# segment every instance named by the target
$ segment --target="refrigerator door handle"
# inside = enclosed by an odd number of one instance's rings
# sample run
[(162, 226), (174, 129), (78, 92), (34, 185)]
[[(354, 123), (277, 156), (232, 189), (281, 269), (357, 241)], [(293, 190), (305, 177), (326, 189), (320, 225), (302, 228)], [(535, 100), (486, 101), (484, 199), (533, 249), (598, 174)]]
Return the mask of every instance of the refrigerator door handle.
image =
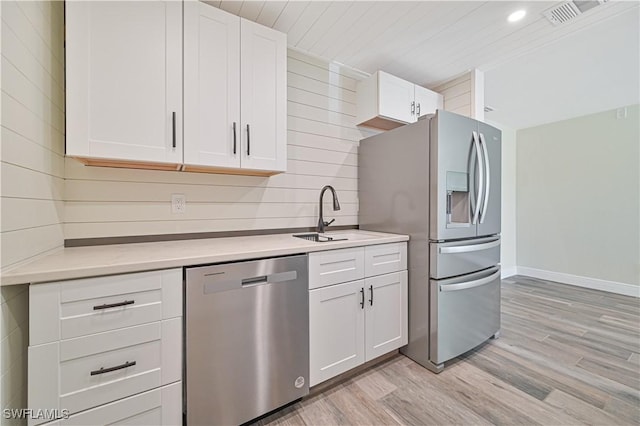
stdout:
[(497, 240), (480, 244), (476, 244), (460, 246), (442, 247), (439, 248), (439, 252), (442, 254), (446, 254), (461, 253), (477, 251), (485, 250), (496, 247), (500, 246), (501, 243), (499, 239)]
[(479, 215), (483, 199), (482, 197), (484, 193), (484, 182), (485, 174), (484, 169), (483, 162), (480, 157), (481, 155), (481, 147), (479, 141), (478, 133), (476, 131), (472, 131), (472, 135), (473, 141), (476, 151), (476, 158), (478, 169), (478, 190), (476, 196), (476, 202), (475, 208), (473, 213), (472, 224), (474, 225), (478, 223)]
[(490, 283), (497, 279), (499, 279), (501, 274), (500, 269), (493, 274), (487, 277), (472, 281), (465, 282), (456, 284), (441, 284), (439, 287), (441, 292), (456, 291), (469, 289), (482, 286)]
[(480, 145), (482, 149), (485, 167), (485, 172), (486, 180), (484, 196), (483, 200), (482, 209), (480, 216), (480, 221), (481, 225), (484, 222), (487, 210), (489, 198), (490, 190), (490, 167), (488, 153), (488, 148), (485, 141), (483, 133), (479, 133)]

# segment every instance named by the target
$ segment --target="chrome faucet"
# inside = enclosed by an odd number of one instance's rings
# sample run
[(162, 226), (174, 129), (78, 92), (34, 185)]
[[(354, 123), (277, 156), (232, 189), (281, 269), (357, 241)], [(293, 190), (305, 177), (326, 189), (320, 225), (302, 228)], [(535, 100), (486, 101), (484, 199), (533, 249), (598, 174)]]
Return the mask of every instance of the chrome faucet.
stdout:
[(329, 185), (325, 185), (322, 189), (320, 193), (319, 202), (319, 217), (317, 229), (317, 233), (322, 233), (326, 230), (324, 229), (336, 220), (334, 219), (328, 222), (325, 222), (323, 216), (323, 197), (326, 190), (328, 189), (332, 192), (333, 198), (333, 210), (336, 211), (340, 210), (340, 206), (336, 192), (334, 188)]

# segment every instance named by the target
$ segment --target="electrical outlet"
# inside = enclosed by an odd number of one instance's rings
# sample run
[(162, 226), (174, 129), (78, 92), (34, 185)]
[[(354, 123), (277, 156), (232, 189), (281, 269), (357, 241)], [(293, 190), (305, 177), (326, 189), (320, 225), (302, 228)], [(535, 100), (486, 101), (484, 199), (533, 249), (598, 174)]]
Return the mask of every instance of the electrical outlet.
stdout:
[(172, 213), (175, 214), (184, 214), (186, 211), (186, 198), (184, 194), (172, 194), (171, 197), (171, 203)]

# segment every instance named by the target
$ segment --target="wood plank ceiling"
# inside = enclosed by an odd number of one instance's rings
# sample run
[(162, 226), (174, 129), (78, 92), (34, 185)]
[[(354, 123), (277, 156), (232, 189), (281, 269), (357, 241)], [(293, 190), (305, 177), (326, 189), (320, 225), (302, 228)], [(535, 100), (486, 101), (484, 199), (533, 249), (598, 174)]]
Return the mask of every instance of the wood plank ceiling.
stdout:
[[(245, 18), (287, 33), (289, 47), (314, 56), (341, 63), (368, 73), (381, 69), (416, 83), (432, 87), (474, 68), (488, 71), (510, 60), (545, 46), (562, 37), (588, 28), (603, 20), (619, 15), (639, 6), (638, 1), (611, 1), (588, 11), (569, 22), (554, 27), (541, 13), (560, 2), (545, 1), (276, 1), (209, 1), (208, 3)], [(527, 9), (527, 15), (522, 21), (508, 24), (506, 17), (517, 9)]]

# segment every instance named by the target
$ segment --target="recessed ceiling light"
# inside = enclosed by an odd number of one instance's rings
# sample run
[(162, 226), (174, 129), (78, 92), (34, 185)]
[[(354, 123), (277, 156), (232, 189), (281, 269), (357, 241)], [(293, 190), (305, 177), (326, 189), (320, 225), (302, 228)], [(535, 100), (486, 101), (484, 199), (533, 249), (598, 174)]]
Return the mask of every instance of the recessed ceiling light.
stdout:
[(526, 10), (519, 10), (510, 14), (507, 19), (508, 19), (509, 22), (516, 22), (522, 19), (523, 19), (526, 14)]

